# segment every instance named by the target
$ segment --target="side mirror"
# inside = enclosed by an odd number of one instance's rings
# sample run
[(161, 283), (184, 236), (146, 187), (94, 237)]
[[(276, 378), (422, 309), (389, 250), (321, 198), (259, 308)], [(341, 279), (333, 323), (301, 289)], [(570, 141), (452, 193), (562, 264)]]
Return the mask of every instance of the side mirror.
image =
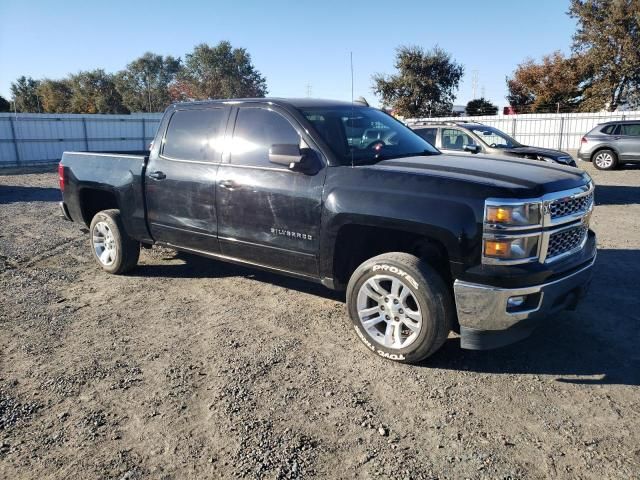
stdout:
[(298, 144), (272, 144), (269, 150), (269, 161), (276, 164), (285, 165), (291, 168), (302, 161), (303, 157), (304, 157)]
[(463, 150), (472, 153), (476, 153), (480, 152), (480, 148), (479, 145), (473, 144), (468, 144), (463, 147)]

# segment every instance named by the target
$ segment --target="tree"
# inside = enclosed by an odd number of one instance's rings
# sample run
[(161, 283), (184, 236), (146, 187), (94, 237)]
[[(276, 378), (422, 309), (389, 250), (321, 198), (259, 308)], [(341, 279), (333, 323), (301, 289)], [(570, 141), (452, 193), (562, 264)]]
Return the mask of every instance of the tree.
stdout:
[(70, 101), (70, 110), (74, 113), (130, 113), (122, 102), (122, 98), (116, 87), (113, 74), (107, 74), (103, 69), (95, 69), (97, 70), (80, 72), (69, 77), (69, 82), (72, 93)]
[(564, 110), (574, 110), (580, 102), (581, 91), (579, 86), (585, 73), (580, 70), (578, 58), (566, 58), (559, 50), (549, 55), (544, 56), (541, 63), (537, 63), (532, 59), (528, 59), (517, 67), (512, 77), (507, 79), (508, 94), (506, 98), (516, 111), (525, 113), (557, 111), (559, 107)]
[(483, 98), (476, 99), (469, 101), (466, 107), (466, 114), (469, 116), (492, 115), (497, 115), (498, 107), (482, 97)]
[(585, 82), (581, 110), (597, 110), (607, 107), (612, 111), (627, 102), (630, 96), (634, 95), (640, 85), (640, 0), (572, 0), (568, 14), (578, 22), (577, 30), (573, 38), (573, 52), (580, 56), (583, 67), (589, 73)]
[(124, 105), (132, 112), (156, 112), (163, 111), (172, 101), (169, 91), (169, 85), (173, 83), (181, 68), (181, 61), (171, 56), (163, 56), (148, 52), (127, 65), (125, 69), (119, 72), (115, 78), (116, 85), (121, 96)]
[(207, 99), (253, 97), (264, 97), (267, 92), (266, 81), (252, 63), (249, 53), (243, 48), (233, 48), (229, 42), (223, 41), (214, 47), (204, 44), (197, 45), (191, 53), (186, 55), (183, 69), (178, 76), (180, 88), (173, 93), (183, 99)]
[(402, 46), (397, 49), (395, 67), (399, 72), (389, 76), (382, 74), (373, 75), (373, 89), (375, 94), (382, 97), (382, 102), (385, 107), (391, 107), (397, 114), (407, 117), (442, 115), (450, 113), (455, 99), (454, 91), (457, 89), (464, 70), (463, 66), (451, 59), (451, 55), (437, 46), (430, 50), (426, 51), (417, 46)]
[(40, 82), (30, 77), (22, 76), (12, 83), (10, 88), (12, 95), (12, 99), (15, 103), (16, 109), (21, 112), (25, 112), (36, 113), (41, 111), (41, 108), (37, 90)]
[(7, 101), (4, 97), (0, 96), (0, 112), (10, 112), (11, 110), (11, 106), (9, 101)]
[(57, 80), (43, 79), (38, 86), (37, 92), (40, 97), (43, 111), (47, 113), (69, 113), (71, 109), (72, 88), (69, 79)]

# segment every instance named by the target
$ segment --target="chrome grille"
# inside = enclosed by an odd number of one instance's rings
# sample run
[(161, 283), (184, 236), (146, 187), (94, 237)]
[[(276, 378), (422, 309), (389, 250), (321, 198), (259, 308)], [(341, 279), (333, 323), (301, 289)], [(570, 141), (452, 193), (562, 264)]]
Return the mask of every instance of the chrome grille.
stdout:
[(573, 251), (581, 246), (588, 232), (588, 227), (584, 225), (579, 225), (579, 226), (561, 231), (550, 235), (546, 259), (548, 261), (562, 254)]
[(575, 198), (563, 198), (552, 201), (549, 205), (549, 211), (552, 219), (555, 219), (588, 211), (593, 203), (593, 192), (591, 192), (586, 195)]

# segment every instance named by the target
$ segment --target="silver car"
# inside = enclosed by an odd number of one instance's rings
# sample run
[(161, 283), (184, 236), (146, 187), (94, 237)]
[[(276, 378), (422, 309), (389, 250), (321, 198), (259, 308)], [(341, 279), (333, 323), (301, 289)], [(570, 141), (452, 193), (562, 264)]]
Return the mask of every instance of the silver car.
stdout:
[(597, 126), (582, 138), (580, 148), (577, 155), (580, 160), (592, 162), (597, 169), (604, 170), (614, 170), (619, 164), (640, 162), (640, 120), (633, 121), (616, 121), (604, 123)]

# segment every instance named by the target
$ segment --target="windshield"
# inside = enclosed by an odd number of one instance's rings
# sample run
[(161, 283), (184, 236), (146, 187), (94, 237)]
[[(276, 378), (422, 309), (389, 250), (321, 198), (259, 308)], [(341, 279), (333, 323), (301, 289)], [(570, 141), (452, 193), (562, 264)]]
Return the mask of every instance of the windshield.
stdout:
[(503, 132), (495, 128), (487, 126), (464, 126), (477, 135), (487, 146), (494, 148), (513, 148), (522, 146), (520, 143)]
[(303, 114), (317, 132), (330, 147), (341, 163), (345, 165), (358, 164), (371, 164), (382, 160), (401, 157), (439, 154), (439, 151), (403, 124), (384, 112), (373, 108), (357, 106), (338, 106), (334, 107), (312, 107), (301, 110)]

